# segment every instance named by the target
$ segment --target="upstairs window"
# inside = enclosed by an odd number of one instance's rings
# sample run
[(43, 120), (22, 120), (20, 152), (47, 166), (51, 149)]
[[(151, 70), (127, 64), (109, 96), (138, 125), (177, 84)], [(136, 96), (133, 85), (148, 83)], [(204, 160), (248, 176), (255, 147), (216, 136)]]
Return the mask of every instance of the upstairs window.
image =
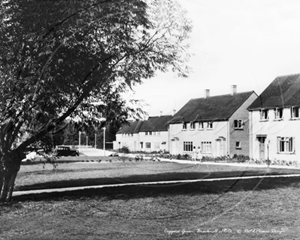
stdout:
[(269, 115), (267, 114), (269, 114), (269, 110), (268, 109), (264, 109), (260, 111), (260, 120), (261, 120), (265, 121), (269, 119)]
[(213, 122), (207, 122), (207, 129), (213, 129)]
[(299, 107), (292, 107), (291, 110), (291, 118), (294, 119), (298, 119), (299, 117)]
[(241, 146), (241, 142), (239, 141), (238, 140), (235, 144), (235, 148), (237, 149), (241, 149), (242, 147)]
[(283, 108), (276, 108), (275, 110), (274, 108), (275, 120), (279, 120), (283, 119)]
[(199, 122), (199, 128), (197, 129), (202, 130), (204, 129), (204, 122)]
[(243, 129), (243, 124), (244, 126), (243, 121), (243, 120), (234, 120), (234, 129)]
[(190, 124), (190, 128), (191, 130), (195, 130), (196, 126), (196, 123), (195, 122), (191, 122)]
[(183, 123), (183, 130), (187, 130), (187, 123)]

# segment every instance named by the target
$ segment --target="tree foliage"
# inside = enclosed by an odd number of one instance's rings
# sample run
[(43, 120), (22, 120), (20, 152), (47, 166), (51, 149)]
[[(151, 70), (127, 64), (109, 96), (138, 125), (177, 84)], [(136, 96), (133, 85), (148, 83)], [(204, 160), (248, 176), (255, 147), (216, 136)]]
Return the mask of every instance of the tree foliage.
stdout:
[(30, 145), (40, 141), (48, 135), (54, 134), (64, 129), (66, 120), (75, 120), (79, 118), (83, 121), (102, 122), (103, 111), (108, 111), (108, 106), (102, 106), (102, 111), (84, 111), (84, 107), (98, 102), (106, 96), (105, 89), (110, 87), (116, 89), (115, 94), (145, 79), (153, 77), (157, 70), (164, 71), (171, 69), (183, 77), (187, 75), (185, 64), (187, 55), (185, 41), (189, 34), (191, 26), (180, 6), (173, 0), (8, 0), (2, 0), (0, 14), (0, 139), (0, 201), (10, 200), (14, 181), (20, 166), (23, 151)]

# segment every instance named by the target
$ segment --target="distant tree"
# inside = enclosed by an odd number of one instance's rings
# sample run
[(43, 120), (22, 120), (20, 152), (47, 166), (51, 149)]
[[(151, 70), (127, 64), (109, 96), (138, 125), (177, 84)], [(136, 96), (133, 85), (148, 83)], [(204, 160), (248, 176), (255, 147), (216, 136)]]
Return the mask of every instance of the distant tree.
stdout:
[(104, 110), (111, 111), (104, 105), (102, 111), (97, 111), (86, 106), (94, 105), (96, 109), (101, 107), (98, 103), (105, 95), (100, 91), (108, 85), (122, 88), (125, 83), (129, 86), (139, 83), (144, 79), (153, 77), (157, 70), (164, 71), (171, 69), (181, 76), (186, 76), (187, 45), (185, 43), (191, 29), (191, 25), (185, 17), (185, 13), (174, 0), (74, 0), (70, 1), (54, 0), (8, 0), (0, 2), (0, 154), (0, 202), (11, 201), (15, 179), (20, 168), (21, 160), (27, 147), (36, 144), (43, 144), (43, 138), (55, 135), (64, 129), (68, 121), (95, 124), (101, 124)]

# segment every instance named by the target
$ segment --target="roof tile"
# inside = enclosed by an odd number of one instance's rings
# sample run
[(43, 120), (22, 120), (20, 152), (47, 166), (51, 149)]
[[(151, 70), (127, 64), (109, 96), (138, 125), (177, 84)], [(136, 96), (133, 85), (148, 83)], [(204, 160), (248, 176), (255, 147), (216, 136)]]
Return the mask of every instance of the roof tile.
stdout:
[(249, 107), (248, 110), (253, 110), (265, 108), (287, 107), (294, 106), (300, 106), (300, 74), (294, 74), (292, 75), (279, 76), (273, 80), (273, 81), (261, 94)]
[(174, 116), (170, 123), (186, 122), (197, 121), (219, 121), (228, 120), (235, 111), (254, 93), (252, 90), (251, 92), (247, 92), (232, 94), (214, 96), (203, 98), (192, 99), (179, 110)]

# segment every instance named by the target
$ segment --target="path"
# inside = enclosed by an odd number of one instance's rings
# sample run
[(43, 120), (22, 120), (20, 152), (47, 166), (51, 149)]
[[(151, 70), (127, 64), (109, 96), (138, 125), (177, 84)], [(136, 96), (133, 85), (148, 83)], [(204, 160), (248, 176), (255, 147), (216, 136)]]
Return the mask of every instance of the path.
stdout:
[(79, 152), (86, 156), (108, 156), (114, 152), (106, 150), (104, 151), (103, 149), (89, 148), (78, 148)]

